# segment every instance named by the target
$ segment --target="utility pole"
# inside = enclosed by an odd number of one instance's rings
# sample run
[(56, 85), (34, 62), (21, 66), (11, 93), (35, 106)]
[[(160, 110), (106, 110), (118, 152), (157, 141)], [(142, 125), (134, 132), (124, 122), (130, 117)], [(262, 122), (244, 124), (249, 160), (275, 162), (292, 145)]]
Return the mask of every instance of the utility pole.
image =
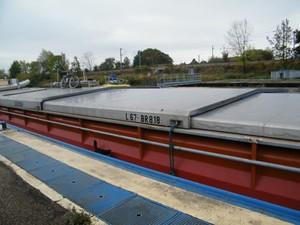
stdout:
[(122, 48), (120, 48), (120, 73), (122, 73), (122, 55), (123, 57), (122, 52)]
[(214, 57), (214, 46), (212, 44), (212, 60)]

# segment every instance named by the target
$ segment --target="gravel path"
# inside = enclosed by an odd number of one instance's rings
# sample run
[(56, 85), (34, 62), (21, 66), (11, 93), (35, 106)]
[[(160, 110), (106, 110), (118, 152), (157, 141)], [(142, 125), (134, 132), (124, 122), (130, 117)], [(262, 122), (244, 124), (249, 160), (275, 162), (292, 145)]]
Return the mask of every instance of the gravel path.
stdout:
[(0, 163), (0, 225), (65, 225), (67, 220), (70, 216), (70, 212), (65, 209), (47, 198), (37, 190), (33, 188), (25, 182), (19, 177), (9, 168), (5, 164)]

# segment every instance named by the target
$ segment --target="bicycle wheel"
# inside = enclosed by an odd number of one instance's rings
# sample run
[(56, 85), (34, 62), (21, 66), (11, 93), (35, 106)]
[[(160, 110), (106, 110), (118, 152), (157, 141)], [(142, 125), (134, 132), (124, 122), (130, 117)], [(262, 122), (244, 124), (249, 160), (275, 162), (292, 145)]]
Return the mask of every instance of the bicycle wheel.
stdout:
[(73, 76), (69, 78), (69, 87), (72, 88), (77, 88), (79, 86), (80, 82), (79, 78), (77, 76)]
[(63, 77), (60, 82), (60, 87), (62, 88), (66, 88), (68, 84), (67, 78), (65, 77)]

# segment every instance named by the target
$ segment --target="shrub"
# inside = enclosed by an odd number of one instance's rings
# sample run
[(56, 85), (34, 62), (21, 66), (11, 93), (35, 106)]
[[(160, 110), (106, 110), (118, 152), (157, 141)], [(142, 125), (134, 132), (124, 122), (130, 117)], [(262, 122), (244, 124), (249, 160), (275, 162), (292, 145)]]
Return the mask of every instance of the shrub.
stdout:
[(85, 213), (81, 211), (82, 212), (78, 212), (74, 209), (76, 208), (72, 208), (71, 215), (66, 222), (66, 224), (64, 225), (91, 225), (91, 220), (88, 214)]

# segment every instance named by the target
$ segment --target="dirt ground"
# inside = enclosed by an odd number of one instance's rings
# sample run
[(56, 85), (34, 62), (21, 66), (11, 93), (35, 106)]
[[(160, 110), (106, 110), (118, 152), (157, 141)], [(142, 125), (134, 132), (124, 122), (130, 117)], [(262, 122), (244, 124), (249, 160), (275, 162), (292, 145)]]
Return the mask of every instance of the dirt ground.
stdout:
[(19, 177), (9, 168), (0, 162), (0, 225), (65, 225), (71, 213), (57, 204), (53, 202), (38, 191), (26, 183)]

